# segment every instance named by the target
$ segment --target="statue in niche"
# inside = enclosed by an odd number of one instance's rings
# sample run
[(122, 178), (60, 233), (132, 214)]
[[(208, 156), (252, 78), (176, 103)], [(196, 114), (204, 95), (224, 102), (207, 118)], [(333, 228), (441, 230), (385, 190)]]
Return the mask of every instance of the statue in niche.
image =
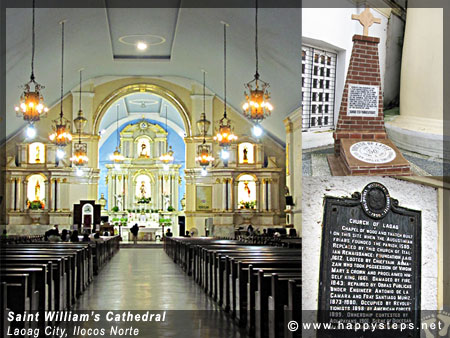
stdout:
[(141, 197), (145, 198), (146, 196), (145, 182), (143, 181), (141, 181), (140, 191), (141, 195)]
[(251, 195), (251, 191), (248, 185), (248, 181), (244, 181), (244, 189), (248, 194), (249, 199)]
[(147, 158), (149, 157), (147, 149), (147, 145), (144, 143), (142, 143), (141, 146), (141, 151), (139, 156), (141, 157), (145, 157)]
[(35, 199), (36, 201), (40, 201), (40, 185), (39, 181), (36, 181), (35, 190)]
[(40, 148), (38, 145), (36, 148), (36, 152), (35, 161), (36, 163), (40, 163)]
[(169, 206), (170, 206), (170, 195), (166, 194), (164, 196), (164, 211), (167, 211)]
[(247, 147), (244, 147), (243, 152), (243, 163), (248, 163), (248, 151)]
[(116, 199), (116, 204), (118, 207), (120, 212), (122, 210), (123, 198), (123, 196), (119, 194), (120, 195), (115, 195)]

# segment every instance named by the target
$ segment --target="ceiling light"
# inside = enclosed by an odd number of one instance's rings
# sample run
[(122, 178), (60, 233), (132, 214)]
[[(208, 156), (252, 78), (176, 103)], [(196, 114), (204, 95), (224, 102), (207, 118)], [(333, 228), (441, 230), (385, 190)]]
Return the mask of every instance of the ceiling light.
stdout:
[(56, 154), (57, 158), (59, 159), (63, 159), (65, 156), (65, 151), (61, 149), (57, 149)]
[(26, 134), (27, 138), (32, 139), (36, 136), (36, 130), (34, 126), (35, 125), (31, 125), (26, 128)]
[[(206, 120), (205, 115), (205, 101), (206, 101), (205, 97), (206, 79), (205, 81), (206, 74), (203, 70), (203, 111), (202, 115), (203, 123), (199, 124), (204, 128), (201, 131), (203, 135), (203, 143), (199, 147), (197, 152), (198, 156), (195, 159), (202, 168), (202, 175), (205, 176), (204, 172), (206, 172), (206, 167), (210, 165), (214, 160), (210, 153), (210, 148), (206, 144), (206, 138), (205, 138), (210, 122)], [(196, 123), (198, 125), (202, 120)]]
[[(79, 138), (78, 147), (74, 152), (74, 153), (70, 160), (74, 165), (80, 169), (79, 167), (83, 166), (88, 163), (88, 158), (87, 153), (85, 147), (82, 146), (81, 141), (81, 133), (87, 123), (87, 119), (83, 117), (83, 113), (81, 107), (81, 99), (82, 95), (81, 94), (82, 74), (82, 70), (80, 70), (79, 99), (79, 108), (78, 117), (74, 121), (76, 127), (79, 134)], [(80, 176), (82, 175), (77, 175)]]
[(120, 149), (120, 136), (118, 120), (119, 110), (119, 106), (117, 103), (116, 110), (116, 123), (117, 141), (117, 145), (115, 150), (113, 154), (110, 155), (110, 160), (112, 160), (115, 164), (116, 170), (117, 169), (119, 169), (116, 166), (120, 166), (118, 165), (124, 160), (124, 156), (121, 154)]
[[(166, 152), (159, 157), (159, 160), (165, 165), (164, 170), (169, 170), (168, 169), (168, 164), (172, 162), (173, 162), (174, 159), (173, 154), (174, 153), (171, 146), (170, 145), (168, 151), (167, 148), (168, 143), (166, 141)], [(166, 130), (165, 130), (168, 136), (167, 116), (167, 105), (166, 107), (166, 122), (165, 127), (166, 125)], [(166, 168), (167, 165), (167, 169)]]
[(45, 105), (41, 91), (44, 87), (35, 81), (34, 70), (35, 41), (35, 1), (33, 0), (32, 19), (32, 48), (31, 71), (30, 81), (23, 86), (24, 90), (20, 98), (20, 102), (18, 106), (15, 106), (15, 110), (17, 115), (22, 117), (27, 122), (31, 124), (40, 120), (48, 111), (48, 109)]
[(256, 0), (255, 13), (255, 45), (256, 67), (256, 71), (253, 80), (244, 85), (249, 91), (249, 93), (245, 92), (246, 101), (242, 107), (244, 115), (250, 120), (256, 123), (260, 122), (270, 115), (273, 108), (269, 101), (270, 97), (270, 93), (268, 91), (269, 84), (261, 80), (258, 71), (258, 5), (258, 1)]
[(222, 149), (221, 154), (222, 155), (220, 155), (223, 160), (228, 160), (230, 156), (230, 154), (228, 150), (224, 149)]
[(259, 125), (255, 125), (252, 129), (252, 132), (255, 137), (260, 137), (262, 135), (263, 131), (263, 130)]
[(145, 50), (149, 47), (148, 46), (145, 42), (139, 41), (136, 46), (138, 50), (144, 51)]
[(72, 141), (72, 136), (70, 132), (70, 124), (68, 120), (64, 118), (63, 107), (63, 95), (64, 91), (63, 87), (64, 77), (64, 27), (65, 21), (61, 21), (60, 23), (62, 27), (62, 42), (61, 65), (61, 86), (60, 109), (60, 114), (59, 118), (53, 121), (53, 133), (49, 137), (50, 141), (55, 144), (58, 148), (62, 149)]
[(233, 141), (237, 140), (237, 136), (233, 133), (233, 129), (231, 125), (231, 120), (227, 118), (227, 113), (226, 84), (226, 27), (229, 25), (223, 22), (224, 26), (224, 113), (223, 117), (219, 122), (219, 128), (216, 135), (213, 139), (218, 141), (220, 146), (226, 149), (230, 146)]

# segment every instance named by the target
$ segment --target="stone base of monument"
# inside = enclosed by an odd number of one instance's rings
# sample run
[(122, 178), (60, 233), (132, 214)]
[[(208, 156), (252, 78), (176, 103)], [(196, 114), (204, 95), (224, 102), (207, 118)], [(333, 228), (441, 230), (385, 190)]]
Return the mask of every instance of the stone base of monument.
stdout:
[(388, 139), (382, 139), (375, 141), (364, 141), (352, 139), (341, 139), (340, 150), (339, 156), (333, 155), (328, 155), (328, 162), (333, 176), (353, 176), (362, 175), (366, 176), (370, 175), (377, 176), (385, 175), (396, 176), (411, 176), (412, 174), (409, 162), (403, 156), (396, 146)]

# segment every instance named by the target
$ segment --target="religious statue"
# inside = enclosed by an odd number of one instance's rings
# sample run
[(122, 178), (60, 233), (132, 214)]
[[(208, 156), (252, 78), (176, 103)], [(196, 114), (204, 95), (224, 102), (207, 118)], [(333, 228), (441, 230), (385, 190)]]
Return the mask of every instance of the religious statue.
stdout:
[(141, 181), (141, 185), (140, 189), (141, 197), (146, 197), (146, 195), (145, 182), (143, 181)]
[(248, 163), (248, 151), (247, 147), (244, 147), (243, 152), (243, 163)]
[(36, 152), (35, 161), (36, 163), (40, 163), (40, 148), (38, 145), (36, 148)]
[(251, 191), (248, 185), (248, 181), (245, 181), (244, 184), (244, 190), (247, 191), (248, 195), (249, 199), (251, 195)]
[(122, 203), (123, 197), (123, 196), (119, 194), (120, 195), (115, 195), (116, 199), (116, 204), (118, 207), (120, 212), (121, 209), (122, 211), (122, 207), (123, 201)]
[(40, 200), (40, 185), (39, 181), (36, 181), (35, 190), (35, 200), (38, 201)]
[(144, 143), (142, 143), (141, 146), (141, 151), (139, 156), (142, 157), (148, 157), (147, 150), (146, 152), (147, 145)]

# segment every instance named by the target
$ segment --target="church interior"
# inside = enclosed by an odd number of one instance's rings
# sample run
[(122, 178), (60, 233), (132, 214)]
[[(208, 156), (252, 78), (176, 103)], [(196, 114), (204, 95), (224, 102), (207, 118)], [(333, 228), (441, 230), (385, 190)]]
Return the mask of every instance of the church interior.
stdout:
[[(259, 8), (258, 30), (255, 35), (255, 8), (201, 9), (175, 7), (166, 9), (80, 8), (34, 8), (7, 9), (7, 27), (12, 27), (6, 38), (7, 73), (6, 114), (7, 131), (5, 148), (6, 166), (4, 206), (6, 210), (3, 221), (9, 234), (24, 235), (42, 234), (50, 225), (85, 230), (109, 226), (127, 240), (130, 226), (136, 223), (142, 228), (140, 240), (153, 241), (161, 236), (161, 220), (166, 220), (176, 236), (188, 231), (196, 236), (233, 236), (236, 228), (252, 225), (260, 233), (266, 228), (294, 229), (300, 234), (299, 188), (294, 174), (300, 164), (300, 140), (295, 131), (300, 113), (300, 100), (298, 90), (298, 28), (299, 11), (280, 8)], [(88, 206), (100, 205), (100, 218), (84, 211)], [(14, 26), (16, 19), (25, 22), (20, 30)], [(281, 26), (277, 20), (280, 16), (286, 19)], [(31, 70), (31, 80), (23, 87)], [(82, 203), (80, 211), (73, 207)]]
[[(123, 8), (108, 0), (98, 7), (48, 8), (38, 0), (33, 0), (21, 7), (5, 8), (6, 100), (6, 112), (1, 122), (6, 131), (2, 146), (3, 159), (1, 205), (0, 289), (2, 298), (0, 329), (3, 335), (84, 337), (88, 335), (159, 337), (244, 337), (271, 333), (284, 336), (283, 321), (299, 320), (301, 249), (301, 122), (300, 75), (300, 8), (275, 8), (253, 1), (246, 6), (230, 8), (188, 8), (179, 0), (167, 8)], [(225, 260), (235, 254), (284, 275), (276, 288), (285, 294), (272, 306), (288, 306), (282, 321), (278, 310), (271, 326), (254, 303), (255, 272), (247, 306), (247, 292), (226, 276)], [(89, 320), (79, 327), (74, 320), (55, 326), (42, 315), (53, 310), (99, 315), (100, 320)], [(101, 310), (113, 311), (118, 318), (125, 309), (132, 318), (110, 322)], [(155, 322), (134, 320), (137, 310), (145, 310)], [(201, 248), (213, 248), (203, 255)], [(269, 298), (262, 297), (264, 307)]]

